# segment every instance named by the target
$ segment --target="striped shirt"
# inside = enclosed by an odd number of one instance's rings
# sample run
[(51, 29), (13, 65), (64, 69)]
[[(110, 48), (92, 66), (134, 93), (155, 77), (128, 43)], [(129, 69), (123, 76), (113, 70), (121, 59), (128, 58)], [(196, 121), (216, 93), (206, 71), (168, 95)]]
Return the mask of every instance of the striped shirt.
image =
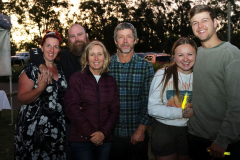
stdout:
[(117, 123), (114, 131), (114, 135), (122, 137), (128, 137), (132, 135), (134, 131), (138, 128), (139, 124), (148, 125), (152, 123), (151, 118), (148, 114), (147, 110), (148, 98), (150, 82), (152, 78), (154, 73), (153, 68), (151, 64), (145, 60), (139, 57), (134, 53), (132, 59), (127, 63), (121, 63), (119, 59), (117, 54), (111, 57), (110, 71), (110, 75), (112, 75), (116, 80), (119, 92), (120, 98), (120, 112), (119, 119)]

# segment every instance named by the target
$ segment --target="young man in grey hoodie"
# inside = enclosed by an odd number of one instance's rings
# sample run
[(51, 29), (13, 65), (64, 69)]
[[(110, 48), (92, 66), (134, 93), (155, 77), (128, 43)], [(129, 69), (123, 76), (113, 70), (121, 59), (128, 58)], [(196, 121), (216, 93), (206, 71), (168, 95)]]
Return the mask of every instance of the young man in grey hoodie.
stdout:
[[(197, 5), (191, 9), (189, 13), (190, 22), (194, 34), (201, 42), (202, 46), (199, 47), (196, 62), (193, 71), (193, 106), (194, 114), (188, 122), (189, 133), (188, 138), (190, 157), (194, 160), (209, 160), (215, 158), (236, 160), (240, 160), (240, 78), (240, 50), (228, 42), (225, 42), (218, 39), (216, 31), (218, 23), (214, 12), (212, 8), (206, 5)], [(230, 151), (230, 155), (225, 155), (223, 154)]]

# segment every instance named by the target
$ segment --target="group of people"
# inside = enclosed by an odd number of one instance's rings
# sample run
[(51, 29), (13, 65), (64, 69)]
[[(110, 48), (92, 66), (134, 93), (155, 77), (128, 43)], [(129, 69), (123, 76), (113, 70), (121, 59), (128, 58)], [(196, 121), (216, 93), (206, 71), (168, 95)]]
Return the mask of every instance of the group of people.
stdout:
[(147, 126), (152, 124), (151, 139), (151, 149), (156, 160), (205, 160), (218, 159), (240, 160), (240, 86), (239, 82), (240, 76), (238, 69), (240, 65), (240, 50), (228, 42), (221, 41), (217, 36), (216, 32), (218, 23), (213, 9), (206, 5), (197, 5), (190, 10), (189, 14), (190, 24), (194, 34), (200, 41), (202, 45), (199, 49), (194, 41), (186, 37), (179, 38), (172, 47), (172, 55), (174, 60), (170, 65), (160, 69), (154, 74), (152, 64), (134, 54), (134, 46), (137, 42), (137, 31), (131, 23), (123, 22), (117, 25), (114, 31), (114, 39), (117, 49), (117, 53), (111, 57), (103, 43), (99, 41), (89, 41), (85, 28), (78, 24), (72, 25), (68, 31), (69, 50), (61, 50), (61, 37), (57, 31), (47, 31), (42, 39), (40, 48), (31, 51), (31, 64), (25, 66), (19, 78), (18, 100), (23, 104), (20, 109), (16, 125), (15, 136), (15, 159), (28, 159), (107, 160), (148, 160), (148, 144), (149, 138)]

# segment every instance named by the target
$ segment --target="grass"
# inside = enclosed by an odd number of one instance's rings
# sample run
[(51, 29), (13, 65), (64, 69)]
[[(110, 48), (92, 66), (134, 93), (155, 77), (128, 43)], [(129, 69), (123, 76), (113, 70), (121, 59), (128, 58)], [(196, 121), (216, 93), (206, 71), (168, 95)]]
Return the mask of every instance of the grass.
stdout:
[(13, 120), (14, 124), (12, 125), (8, 125), (11, 124), (11, 110), (3, 110), (1, 111), (0, 122), (0, 154), (1, 160), (10, 160), (14, 159), (14, 137), (15, 123), (17, 118), (18, 112), (18, 110), (13, 110)]
[[(12, 66), (12, 81), (13, 83), (17, 83), (18, 82), (18, 78), (23, 69), (23, 66)], [(0, 82), (9, 82), (9, 76), (0, 76)]]

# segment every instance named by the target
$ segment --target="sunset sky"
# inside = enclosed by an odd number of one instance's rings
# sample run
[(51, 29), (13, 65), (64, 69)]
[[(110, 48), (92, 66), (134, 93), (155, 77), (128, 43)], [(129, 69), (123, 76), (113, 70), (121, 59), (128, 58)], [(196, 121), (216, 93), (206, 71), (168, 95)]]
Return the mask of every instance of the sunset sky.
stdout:
[[(28, 35), (25, 31), (25, 29), (23, 25), (19, 25), (17, 22), (17, 18), (14, 14), (12, 15), (11, 16), (12, 27), (11, 32), (12, 38), (16, 44), (17, 42), (18, 44), (22, 42), (23, 43), (27, 41), (31, 41), (32, 40), (34, 35), (37, 34), (39, 34), (37, 28), (30, 29), (30, 34)], [(71, 9), (71, 11), (69, 15), (70, 17), (75, 11), (78, 14), (80, 14), (78, 10), (79, 4), (79, 3), (84, 0), (69, 0), (69, 4), (70, 3), (74, 5)], [(206, 0), (194, 0), (195, 3), (200, 4), (205, 4), (207, 3)], [(64, 13), (63, 11), (62, 16), (63, 16), (62, 21), (64, 21)], [(8, 0), (3, 0), (3, 2), (8, 2)], [(135, 1), (137, 0), (132, 0)], [(239, 3), (238, 1), (237, 3)], [(67, 23), (66, 25), (68, 25)], [(174, 8), (174, 5), (173, 6)]]

